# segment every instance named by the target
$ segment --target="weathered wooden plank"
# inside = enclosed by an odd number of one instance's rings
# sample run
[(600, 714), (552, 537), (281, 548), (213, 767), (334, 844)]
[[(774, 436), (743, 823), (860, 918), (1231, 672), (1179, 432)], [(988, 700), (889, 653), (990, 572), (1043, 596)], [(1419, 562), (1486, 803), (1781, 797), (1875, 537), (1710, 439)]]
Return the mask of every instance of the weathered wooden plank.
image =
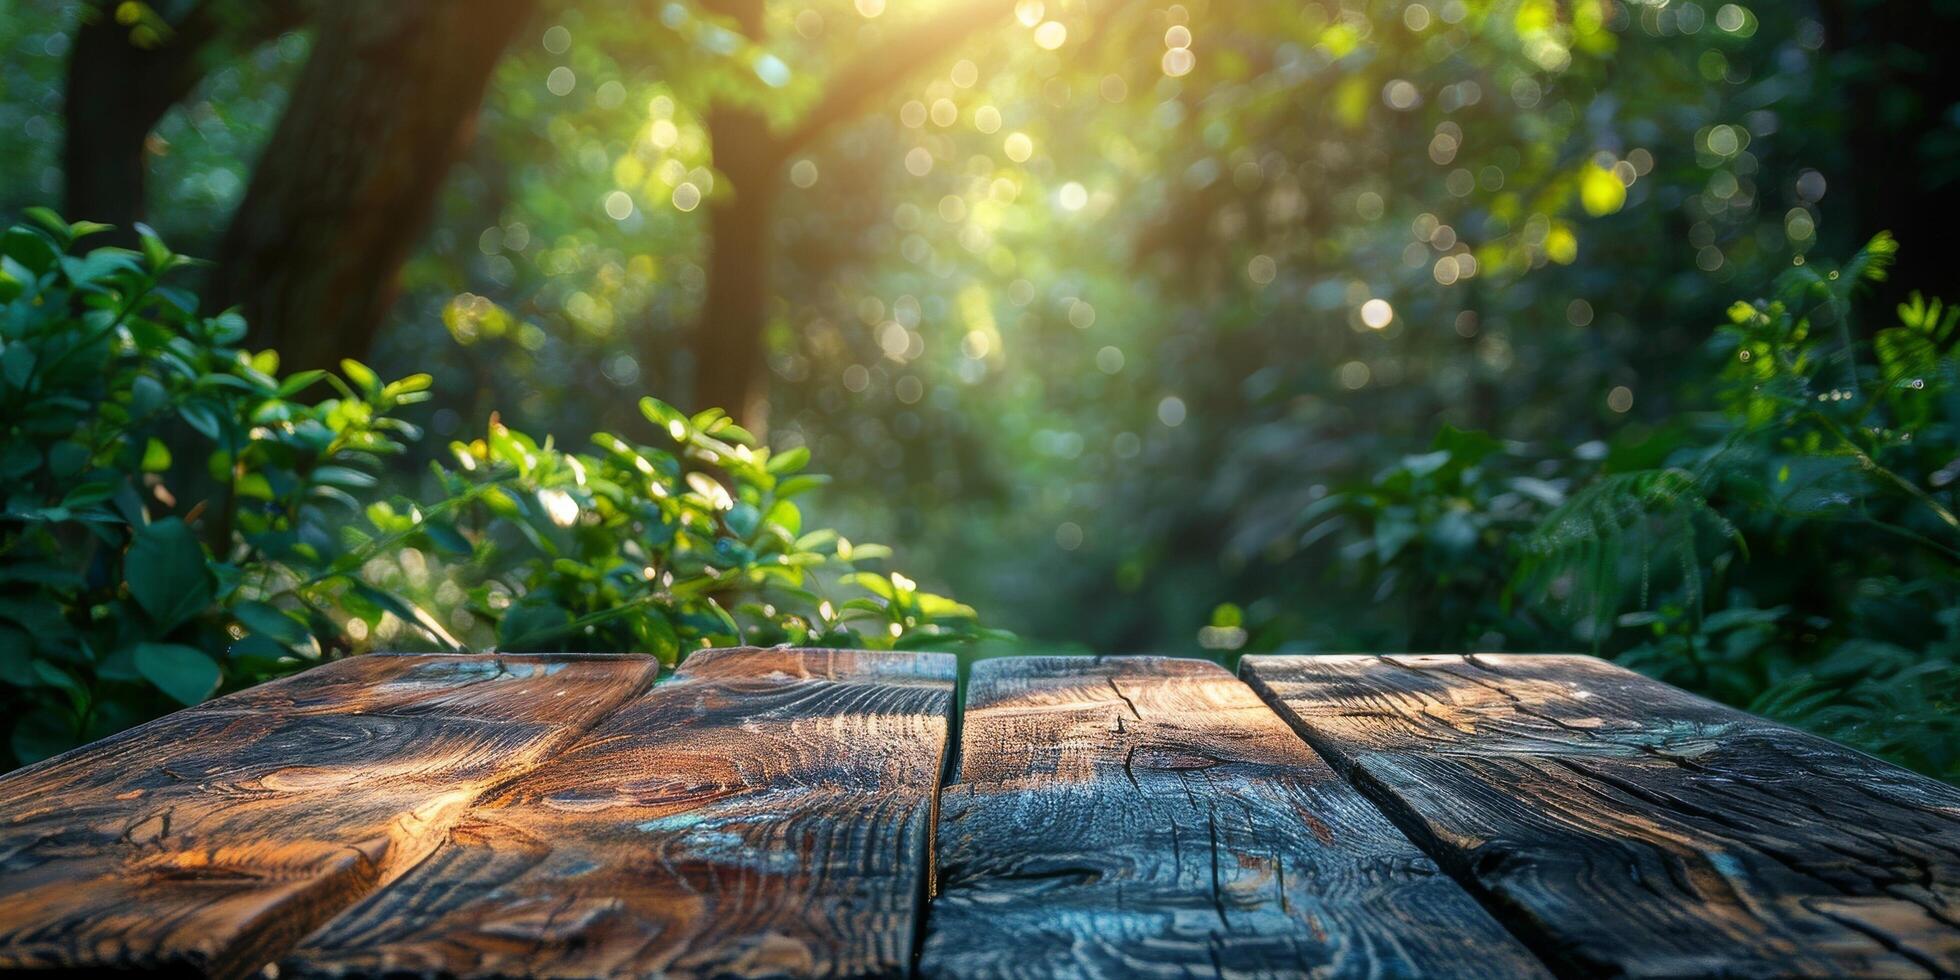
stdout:
[(922, 975), (947, 977), (1053, 976), (1537, 975), (1544, 969), (1465, 893), (1322, 761), (1238, 679), (1209, 662), (1159, 658), (1036, 657), (981, 661), (973, 667), (963, 724), (959, 782), (942, 792), (938, 883), (920, 963)]
[(699, 651), (682, 662), (676, 676), (695, 679), (772, 679), (805, 678), (927, 685), (936, 688), (957, 680), (957, 658), (941, 654), (913, 655), (861, 650), (776, 647), (772, 648), (721, 648)]
[(1456, 875), (1483, 893), (1501, 918), (1552, 962), (1572, 972), (1662, 975), (1960, 975), (1960, 791), (1826, 741), (1716, 704), (1593, 658), (1541, 655), (1383, 657), (1247, 657), (1241, 668), (1253, 685)]
[(281, 964), (285, 975), (574, 976), (903, 975), (908, 969), (929, 857), (931, 818), (953, 702), (953, 657), (939, 654), (747, 650), (695, 654), (675, 678), (620, 709), (546, 765), (477, 801), (464, 823), (430, 859), (311, 936)]
[(475, 794), (529, 766), (614, 705), (649, 685), (659, 668), (654, 661), (520, 656), (366, 656), (342, 660), (163, 718), (0, 778), (0, 969), (164, 969), (234, 976), (254, 970), (335, 912), (433, 849)]

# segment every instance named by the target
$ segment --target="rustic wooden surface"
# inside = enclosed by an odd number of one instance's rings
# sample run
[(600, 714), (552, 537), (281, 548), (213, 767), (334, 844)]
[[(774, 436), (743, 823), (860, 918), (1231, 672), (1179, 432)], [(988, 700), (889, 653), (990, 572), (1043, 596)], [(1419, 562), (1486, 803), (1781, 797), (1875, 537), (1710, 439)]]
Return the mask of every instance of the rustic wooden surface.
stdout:
[(963, 723), (959, 782), (942, 791), (938, 883), (919, 969), (927, 977), (1053, 976), (1536, 975), (1543, 968), (1465, 893), (1325, 764), (1244, 684), (1209, 662), (1158, 658), (1037, 657), (981, 661), (973, 669)]
[(234, 976), (254, 969), (346, 904), (429, 853), (479, 792), (527, 768), (620, 701), (650, 684), (657, 666), (651, 660), (506, 656), (402, 656), (351, 658), (178, 713), (0, 778), (0, 968), (171, 969)]
[(1669, 975), (1960, 975), (1960, 791), (1815, 737), (1758, 719), (1584, 656), (1480, 655), (1400, 657), (1246, 657), (1241, 670), (1303, 733), (1458, 877), (1480, 890), (1506, 923), (1564, 972)]
[(953, 704), (955, 661), (944, 654), (750, 650), (695, 654), (674, 678), (619, 709), (546, 765), (479, 799), (463, 822), (428, 860), (311, 936), (282, 963), (282, 975), (325, 975), (569, 976), (904, 975), (909, 967), (927, 871), (933, 807)]

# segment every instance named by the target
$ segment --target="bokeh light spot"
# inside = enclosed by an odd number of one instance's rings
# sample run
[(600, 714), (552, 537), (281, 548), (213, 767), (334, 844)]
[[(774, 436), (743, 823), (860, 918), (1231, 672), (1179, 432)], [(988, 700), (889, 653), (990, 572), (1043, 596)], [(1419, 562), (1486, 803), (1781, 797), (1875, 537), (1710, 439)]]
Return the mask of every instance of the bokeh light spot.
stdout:
[(1187, 416), (1187, 408), (1182, 399), (1176, 396), (1167, 396), (1160, 400), (1157, 409), (1157, 415), (1160, 422), (1167, 427), (1176, 427), (1182, 424)]
[(605, 196), (603, 207), (608, 216), (616, 221), (623, 220), (631, 216), (635, 210), (631, 197), (623, 191), (615, 190)]
[(1262, 254), (1251, 257), (1247, 265), (1247, 275), (1252, 282), (1263, 286), (1272, 282), (1276, 276), (1277, 266), (1275, 260), (1269, 256)]
[(1391, 303), (1379, 298), (1372, 298), (1360, 306), (1360, 315), (1363, 323), (1369, 328), (1379, 330), (1388, 326), (1393, 321), (1394, 313)]

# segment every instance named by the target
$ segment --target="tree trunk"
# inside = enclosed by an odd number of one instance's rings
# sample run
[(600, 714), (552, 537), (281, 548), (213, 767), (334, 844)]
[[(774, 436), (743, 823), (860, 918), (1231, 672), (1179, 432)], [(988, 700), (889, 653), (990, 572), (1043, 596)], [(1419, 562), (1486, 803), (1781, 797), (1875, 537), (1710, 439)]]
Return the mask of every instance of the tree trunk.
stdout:
[[(723, 407), (748, 429), (761, 433), (769, 406), (762, 340), (767, 326), (771, 223), (782, 161), (860, 111), (865, 101), (935, 60), (991, 21), (1005, 18), (1013, 8), (1012, 0), (969, 0), (965, 4), (940, 11), (885, 47), (880, 57), (859, 60), (830, 79), (821, 98), (801, 120), (778, 135), (756, 111), (720, 103), (710, 109), (707, 125), (716, 167), (733, 187), (733, 195), (718, 196), (710, 207), (708, 292), (695, 326), (693, 407)], [(763, 0), (706, 0), (710, 10), (733, 19), (746, 38), (764, 40)]]
[[(171, 106), (182, 100), (204, 75), (209, 63), (206, 49), (218, 31), (207, 3), (192, 10), (166, 39), (149, 48), (132, 43), (130, 27), (116, 22), (114, 2), (101, 2), (86, 8), (72, 44), (64, 93), (64, 140), (65, 218), (109, 222), (117, 227), (109, 234), (116, 244), (134, 245), (137, 237), (131, 226), (145, 218), (146, 144), (152, 130)], [(267, 17), (264, 25), (283, 24), (283, 19)]]
[(209, 298), (214, 308), (241, 304), (252, 327), (251, 343), (278, 349), (286, 370), (336, 366), (343, 357), (363, 358), (394, 300), (399, 269), (426, 229), (439, 185), (470, 139), (487, 80), (511, 37), (533, 9), (533, 0), (346, 0), (323, 8), (313, 49), (222, 244)]
[(767, 421), (767, 393), (763, 370), (763, 335), (767, 324), (771, 227), (779, 165), (766, 120), (757, 112), (717, 105), (709, 112), (708, 125), (718, 171), (732, 186), (732, 194), (718, 194), (710, 208), (707, 294), (696, 324), (693, 347), (695, 370), (694, 408), (722, 407), (743, 424), (759, 433)]

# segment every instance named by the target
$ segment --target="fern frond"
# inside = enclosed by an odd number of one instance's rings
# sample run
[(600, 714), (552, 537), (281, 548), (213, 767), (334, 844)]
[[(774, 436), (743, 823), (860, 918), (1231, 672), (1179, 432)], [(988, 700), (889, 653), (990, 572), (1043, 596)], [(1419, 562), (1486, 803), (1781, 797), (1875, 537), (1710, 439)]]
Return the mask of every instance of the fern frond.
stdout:
[(1627, 532), (1650, 518), (1683, 513), (1712, 521), (1725, 535), (1734, 535), (1735, 527), (1712, 508), (1702, 491), (1699, 479), (1688, 470), (1674, 467), (1608, 475), (1577, 492), (1545, 518), (1524, 540), (1526, 551), (1546, 557)]
[(1638, 556), (1637, 580), (1643, 607), (1647, 604), (1654, 558), (1674, 560), (1686, 599), (1696, 610), (1701, 607), (1702, 565), (1698, 557), (1702, 527), (1710, 527), (1747, 553), (1738, 529), (1710, 505), (1696, 473), (1677, 467), (1611, 474), (1578, 491), (1521, 539), (1522, 556), (1513, 588), (1543, 593), (1555, 585), (1568, 591), (1567, 606), (1578, 606), (1589, 621), (1596, 647), (1604, 640), (1608, 622), (1620, 606), (1627, 555)]
[(1840, 279), (1852, 282), (1882, 282), (1889, 278), (1890, 271), (1896, 263), (1899, 244), (1889, 231), (1880, 231), (1843, 266)]

